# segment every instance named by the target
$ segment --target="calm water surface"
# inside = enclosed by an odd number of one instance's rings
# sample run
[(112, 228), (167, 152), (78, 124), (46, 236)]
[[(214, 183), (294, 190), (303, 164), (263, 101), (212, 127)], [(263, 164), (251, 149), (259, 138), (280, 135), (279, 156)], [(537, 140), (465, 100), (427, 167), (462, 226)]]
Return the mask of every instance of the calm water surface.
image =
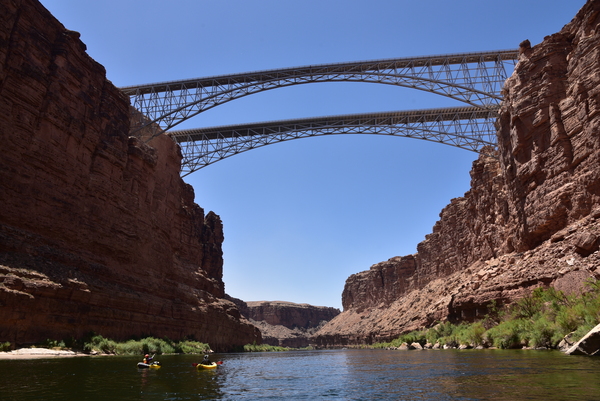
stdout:
[(19, 360), (0, 360), (0, 400), (242, 400), (464, 400), (600, 400), (600, 358), (568, 356), (556, 351), (459, 350), (397, 351), (374, 350), (337, 350), (333, 351), (297, 351), (277, 353), (214, 354), (212, 359), (225, 362), (215, 371), (197, 371), (191, 364), (199, 361), (200, 356), (180, 355), (159, 356), (163, 367), (158, 370), (140, 370), (136, 367), (139, 357), (86, 357)]

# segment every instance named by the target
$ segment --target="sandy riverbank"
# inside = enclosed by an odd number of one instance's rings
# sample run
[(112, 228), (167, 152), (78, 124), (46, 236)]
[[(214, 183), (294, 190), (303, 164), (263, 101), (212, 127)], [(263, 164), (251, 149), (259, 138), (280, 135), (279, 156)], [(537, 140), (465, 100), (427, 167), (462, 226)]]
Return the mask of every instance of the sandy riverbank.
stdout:
[(0, 352), (0, 359), (34, 359), (38, 358), (61, 357), (89, 356), (89, 354), (80, 353), (72, 351), (64, 350), (58, 350), (43, 348), (23, 348), (7, 352)]

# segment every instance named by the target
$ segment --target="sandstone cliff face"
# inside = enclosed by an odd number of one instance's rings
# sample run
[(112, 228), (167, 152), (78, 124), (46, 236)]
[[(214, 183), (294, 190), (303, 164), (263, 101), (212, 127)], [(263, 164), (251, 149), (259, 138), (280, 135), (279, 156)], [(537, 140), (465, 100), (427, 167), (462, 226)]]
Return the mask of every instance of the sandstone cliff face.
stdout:
[(348, 278), (342, 297), (344, 311), (318, 332), (316, 342), (322, 346), (342, 345), (391, 339), (404, 332), (430, 326), (438, 321), (472, 320), (484, 315), (491, 300), (505, 305), (527, 294), (538, 285), (550, 285), (569, 292), (579, 290), (588, 277), (600, 278), (598, 247), (600, 235), (600, 67), (598, 55), (600, 51), (600, 1), (590, 0), (561, 32), (549, 36), (539, 45), (531, 47), (527, 41), (522, 43), (520, 59), (513, 74), (505, 84), (505, 96), (498, 121), (499, 160), (483, 157), (473, 163), (471, 189), (461, 198), (455, 199), (442, 211), (433, 231), (417, 248), (417, 254), (393, 258)]
[(105, 69), (87, 55), (78, 33), (67, 30), (35, 0), (6, 0), (0, 4), (0, 172), (0, 340), (24, 344), (46, 339), (77, 338), (90, 331), (117, 339), (145, 335), (166, 336), (176, 339), (192, 336), (220, 350), (260, 340), (260, 333), (240, 315), (234, 304), (224, 299), (222, 276), (222, 253), (223, 229), (219, 217), (211, 212), (207, 214), (195, 203), (193, 189), (179, 178), (181, 156), (176, 145), (167, 137), (160, 137), (147, 144), (129, 136), (129, 100), (105, 78)]
[(257, 321), (264, 321), (271, 325), (280, 325), (292, 329), (297, 327), (306, 329), (318, 326), (321, 322), (330, 320), (340, 313), (339, 309), (329, 307), (317, 306), (280, 301), (256, 301), (254, 302), (246, 302), (248, 309), (248, 318)]
[(264, 344), (295, 348), (307, 347), (313, 343), (312, 337), (323, 324), (337, 316), (341, 312), (336, 308), (310, 305), (279, 301), (258, 301), (254, 302), (247, 302), (247, 316), (252, 323), (260, 329)]
[(234, 302), (244, 317), (248, 318), (261, 332), (263, 343), (276, 346), (295, 348), (302, 348), (311, 345), (313, 334), (324, 324), (339, 314), (340, 310), (336, 308), (310, 305), (279, 301), (265, 301), (247, 302), (227, 296), (228, 299)]

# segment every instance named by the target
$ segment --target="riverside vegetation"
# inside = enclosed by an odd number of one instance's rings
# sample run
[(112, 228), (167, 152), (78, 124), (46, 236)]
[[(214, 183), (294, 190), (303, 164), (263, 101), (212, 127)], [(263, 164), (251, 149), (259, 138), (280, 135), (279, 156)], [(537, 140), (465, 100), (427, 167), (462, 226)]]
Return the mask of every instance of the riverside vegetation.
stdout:
[[(140, 339), (131, 339), (124, 342), (119, 342), (106, 338), (99, 334), (91, 333), (82, 340), (70, 339), (57, 341), (49, 339), (34, 346), (38, 348), (65, 349), (78, 350), (88, 354), (127, 355), (159, 354), (204, 354), (212, 352), (211, 348), (209, 344), (192, 340), (174, 341), (167, 338), (162, 339), (151, 337), (147, 337)], [(235, 350), (241, 352), (272, 352), (287, 351), (291, 348), (275, 346), (264, 344), (248, 344)], [(11, 342), (0, 343), (0, 352), (6, 352), (11, 350)]]
[(77, 349), (89, 354), (98, 353), (118, 355), (163, 354), (203, 354), (211, 351), (209, 344), (192, 340), (174, 341), (167, 338), (162, 339), (151, 337), (147, 337), (140, 339), (133, 339), (123, 342), (117, 342), (97, 334), (91, 334), (81, 341), (73, 339), (60, 341), (48, 340), (38, 345), (38, 347), (67, 349)]
[(391, 341), (373, 344), (370, 348), (396, 348), (406, 344), (418, 343), (422, 346), (430, 347), (434, 344), (443, 347), (493, 347), (503, 349), (524, 348), (556, 349), (566, 337), (571, 344), (578, 341), (600, 322), (600, 282), (596, 280), (588, 280), (586, 291), (576, 295), (567, 295), (552, 288), (537, 287), (530, 295), (502, 309), (493, 301), (488, 307), (488, 314), (479, 322), (453, 324), (449, 322), (440, 323), (431, 329), (407, 333)]

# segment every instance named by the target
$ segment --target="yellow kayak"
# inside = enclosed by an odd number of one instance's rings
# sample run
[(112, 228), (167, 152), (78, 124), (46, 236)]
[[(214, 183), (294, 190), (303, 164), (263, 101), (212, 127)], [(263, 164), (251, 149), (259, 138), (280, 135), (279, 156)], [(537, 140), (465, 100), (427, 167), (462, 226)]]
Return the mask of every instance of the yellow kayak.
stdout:
[(196, 365), (197, 369), (214, 369), (218, 367), (217, 363), (213, 362), (209, 365), (198, 364)]

